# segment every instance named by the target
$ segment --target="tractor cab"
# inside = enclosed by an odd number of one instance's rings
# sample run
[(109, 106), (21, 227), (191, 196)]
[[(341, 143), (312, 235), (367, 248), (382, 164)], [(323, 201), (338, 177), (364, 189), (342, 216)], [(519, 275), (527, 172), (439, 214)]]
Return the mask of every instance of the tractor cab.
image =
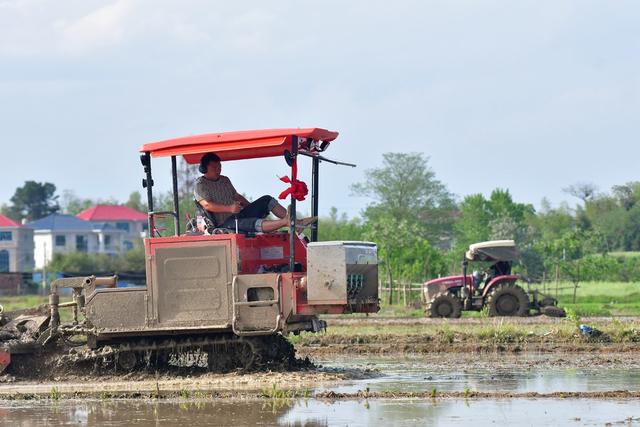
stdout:
[(469, 262), (480, 263), (480, 270), (473, 270), (471, 277), (472, 278), (470, 292), (475, 295), (482, 295), (484, 287), (501, 277), (511, 276), (513, 262), (518, 259), (518, 252), (513, 240), (501, 240), (478, 243), (470, 245), (469, 249), (465, 254), (464, 266), (465, 274), (468, 269)]

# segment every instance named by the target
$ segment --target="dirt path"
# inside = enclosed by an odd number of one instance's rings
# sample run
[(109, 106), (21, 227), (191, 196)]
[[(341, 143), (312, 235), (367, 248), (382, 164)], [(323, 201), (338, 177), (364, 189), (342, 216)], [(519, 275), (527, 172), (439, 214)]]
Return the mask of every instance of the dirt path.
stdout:
[(125, 375), (104, 375), (79, 378), (58, 378), (52, 381), (15, 381), (0, 383), (0, 399), (60, 398), (91, 397), (99, 398), (114, 397), (191, 397), (214, 393), (221, 397), (232, 397), (261, 395), (264, 391), (273, 389), (274, 384), (287, 390), (298, 390), (301, 396), (304, 391), (320, 385), (328, 385), (347, 380), (363, 378), (367, 375), (378, 375), (371, 371), (356, 369), (312, 369), (295, 372), (235, 372), (224, 374), (207, 373), (190, 375), (172, 375), (166, 374), (158, 376), (141, 373)]

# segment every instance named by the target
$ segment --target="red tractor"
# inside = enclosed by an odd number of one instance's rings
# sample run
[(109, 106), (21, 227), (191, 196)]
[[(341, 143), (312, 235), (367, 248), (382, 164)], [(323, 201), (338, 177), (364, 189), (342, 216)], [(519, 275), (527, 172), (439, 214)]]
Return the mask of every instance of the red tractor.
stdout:
[[(512, 264), (518, 257), (518, 252), (513, 240), (501, 240), (472, 244), (466, 253), (462, 265), (463, 270), (462, 275), (445, 277), (427, 281), (423, 286), (423, 299), (426, 303), (426, 312), (429, 317), (440, 318), (459, 318), (463, 310), (474, 310), (479, 311), (487, 307), (489, 316), (527, 316), (532, 309), (550, 316), (561, 317), (565, 315), (564, 310), (557, 307), (557, 301), (553, 298), (542, 294), (537, 291), (527, 292), (517, 283), (521, 276), (512, 273)], [(490, 263), (490, 267), (467, 274), (469, 262), (479, 262)]]
[[(148, 235), (144, 242), (146, 258), (146, 287), (119, 287), (117, 277), (77, 277), (58, 279), (52, 283), (48, 305), (33, 309), (0, 314), (0, 372), (7, 367), (19, 375), (32, 375), (38, 365), (44, 372), (60, 362), (87, 363), (129, 371), (148, 366), (166, 366), (181, 358), (197, 355), (199, 363), (214, 371), (267, 365), (293, 359), (293, 346), (283, 337), (304, 331), (317, 332), (325, 329), (326, 323), (318, 317), (322, 314), (373, 313), (379, 310), (377, 251), (375, 243), (346, 241), (318, 242), (317, 226), (308, 239), (296, 231), (296, 201), (305, 199), (303, 194), (294, 196), (296, 188), (307, 187), (295, 177), (302, 158), (309, 158), (311, 165), (311, 214), (318, 215), (320, 163), (347, 164), (324, 158), (324, 152), (337, 137), (339, 133), (317, 128), (296, 128), (205, 134), (146, 144), (140, 148), (148, 206)], [(208, 152), (215, 152), (223, 162), (268, 157), (283, 158), (291, 169), (290, 187), (281, 196), (292, 195), (289, 228), (280, 232), (251, 234), (220, 228), (180, 232), (183, 219), (179, 208), (176, 159), (181, 155), (189, 164), (197, 164)], [(161, 211), (154, 208), (152, 158), (170, 157), (173, 188), (173, 211)], [(170, 217), (175, 222), (173, 236), (156, 225), (160, 217)], [(61, 291), (72, 291), (72, 301), (60, 301)], [(61, 316), (61, 309), (72, 311), (68, 320)]]

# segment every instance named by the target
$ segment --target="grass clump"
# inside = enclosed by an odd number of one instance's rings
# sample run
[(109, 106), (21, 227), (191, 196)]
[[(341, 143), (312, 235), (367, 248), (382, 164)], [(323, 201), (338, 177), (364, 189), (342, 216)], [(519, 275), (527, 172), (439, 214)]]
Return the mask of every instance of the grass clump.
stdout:
[(496, 344), (501, 344), (518, 343), (526, 341), (527, 334), (528, 336), (530, 331), (527, 331), (521, 327), (517, 327), (514, 325), (500, 321), (499, 323), (483, 327), (478, 332), (478, 338)]
[(275, 383), (270, 387), (264, 388), (261, 393), (261, 397), (272, 399), (290, 399), (296, 397), (295, 391), (291, 390), (285, 390), (281, 388)]
[(57, 387), (53, 386), (50, 392), (50, 398), (55, 401), (59, 400), (62, 396), (60, 392)]

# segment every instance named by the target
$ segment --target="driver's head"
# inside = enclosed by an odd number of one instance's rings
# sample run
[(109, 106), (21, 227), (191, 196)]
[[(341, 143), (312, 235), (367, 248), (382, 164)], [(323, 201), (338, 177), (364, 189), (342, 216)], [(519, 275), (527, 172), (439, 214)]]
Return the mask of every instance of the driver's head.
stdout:
[(221, 166), (220, 157), (214, 153), (208, 153), (202, 156), (199, 167), (199, 171), (209, 179), (215, 180), (219, 178), (221, 171)]

